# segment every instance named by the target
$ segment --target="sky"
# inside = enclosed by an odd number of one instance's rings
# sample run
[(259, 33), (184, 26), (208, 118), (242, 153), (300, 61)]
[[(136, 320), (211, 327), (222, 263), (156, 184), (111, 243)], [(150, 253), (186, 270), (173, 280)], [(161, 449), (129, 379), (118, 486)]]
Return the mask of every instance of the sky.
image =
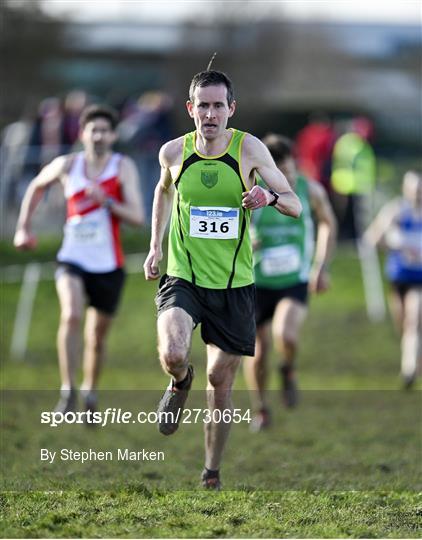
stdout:
[(261, 18), (269, 14), (273, 17), (279, 14), (285, 18), (295, 20), (359, 22), (370, 23), (421, 24), (422, 12), (422, 0), (416, 0), (251, 0), (123, 0), (42, 0), (43, 9), (53, 15), (67, 15), (73, 20), (85, 22), (112, 21), (174, 22), (182, 21), (193, 17), (197, 20), (206, 19), (220, 11), (225, 12), (229, 9), (230, 13), (240, 17), (241, 12), (249, 18)]

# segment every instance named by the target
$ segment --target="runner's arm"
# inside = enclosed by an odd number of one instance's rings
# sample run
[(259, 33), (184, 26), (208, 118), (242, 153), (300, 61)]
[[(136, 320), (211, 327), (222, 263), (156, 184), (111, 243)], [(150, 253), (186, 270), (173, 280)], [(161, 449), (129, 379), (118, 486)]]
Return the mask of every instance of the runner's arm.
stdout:
[[(295, 218), (299, 217), (302, 211), (301, 202), (290, 186), (286, 178), (277, 167), (267, 147), (258, 139), (250, 135), (246, 135), (244, 143), (244, 151), (246, 155), (247, 162), (252, 164), (251, 170), (257, 172), (269, 188), (279, 196), (274, 208), (281, 213)], [(254, 209), (269, 205), (274, 201), (275, 196), (261, 186), (255, 185), (250, 191), (243, 193), (243, 199), (242, 203), (245, 208)]]
[(392, 229), (397, 216), (399, 212), (399, 202), (397, 199), (388, 203), (383, 207), (381, 209), (378, 214), (363, 235), (363, 240), (373, 246), (388, 247), (386, 239), (387, 233)]
[(63, 174), (66, 169), (69, 157), (67, 156), (59, 156), (43, 168), (37, 176), (30, 182), (22, 200), (14, 238), (14, 244), (17, 249), (29, 249), (35, 246), (36, 239), (31, 232), (31, 223), (32, 217), (44, 194), (47, 188), (60, 180)]
[(144, 264), (144, 271), (146, 280), (157, 279), (159, 276), (159, 263), (162, 258), (162, 244), (165, 231), (171, 212), (175, 188), (174, 187), (169, 166), (170, 166), (172, 149), (169, 145), (172, 143), (168, 143), (161, 148), (159, 156), (161, 171), (160, 179), (155, 189), (154, 196), (152, 216), (150, 250)]
[(329, 285), (328, 265), (335, 247), (337, 231), (337, 223), (330, 203), (323, 187), (313, 180), (308, 182), (311, 206), (315, 214), (317, 224), (316, 245), (315, 253), (309, 281), (311, 292), (321, 292), (327, 289)]

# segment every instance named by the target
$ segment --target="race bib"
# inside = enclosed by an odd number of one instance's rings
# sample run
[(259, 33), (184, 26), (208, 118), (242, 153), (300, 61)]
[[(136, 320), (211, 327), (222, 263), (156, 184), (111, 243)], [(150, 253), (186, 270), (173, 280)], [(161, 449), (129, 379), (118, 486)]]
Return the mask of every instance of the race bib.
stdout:
[(209, 239), (237, 239), (239, 226), (239, 208), (215, 207), (190, 207), (190, 237)]
[(261, 268), (263, 275), (268, 276), (282, 275), (300, 271), (300, 252), (298, 247), (294, 245), (286, 245), (264, 249), (261, 264)]
[(408, 266), (418, 268), (422, 267), (422, 239), (420, 236), (413, 241), (407, 241), (401, 251), (405, 261)]
[(96, 245), (104, 242), (104, 232), (99, 222), (93, 221), (88, 221), (78, 218), (69, 221), (66, 225), (66, 232), (74, 243), (84, 245)]

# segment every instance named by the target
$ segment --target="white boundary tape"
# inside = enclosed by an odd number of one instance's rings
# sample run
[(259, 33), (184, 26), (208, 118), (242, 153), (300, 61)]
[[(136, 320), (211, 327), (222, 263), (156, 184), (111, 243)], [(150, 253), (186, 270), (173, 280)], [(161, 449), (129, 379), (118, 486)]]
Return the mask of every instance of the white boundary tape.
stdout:
[(353, 207), (354, 211), (355, 224), (357, 232), (356, 246), (360, 262), (365, 299), (367, 312), (369, 320), (374, 323), (384, 321), (386, 314), (386, 308), (380, 266), (377, 251), (363, 239), (364, 232), (370, 221), (372, 211), (374, 192), (370, 194), (362, 195), (355, 199), (355, 203)]
[(15, 320), (11, 344), (11, 358), (18, 360), (23, 360), (26, 352), (27, 341), (32, 314), (33, 305), (40, 277), (41, 269), (39, 263), (30, 263), (25, 268), (23, 276), (23, 281), (20, 293)]
[(364, 288), (368, 317), (373, 322), (380, 322), (384, 320), (386, 315), (386, 309), (379, 261), (376, 250), (366, 242), (362, 240), (357, 240), (357, 246), (362, 272), (362, 277)]

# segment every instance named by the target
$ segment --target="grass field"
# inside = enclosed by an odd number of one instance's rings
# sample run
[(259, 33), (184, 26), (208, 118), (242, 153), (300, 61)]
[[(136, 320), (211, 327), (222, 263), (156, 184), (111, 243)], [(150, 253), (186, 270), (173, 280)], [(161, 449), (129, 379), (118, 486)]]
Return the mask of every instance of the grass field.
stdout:
[[(37, 292), (26, 360), (20, 363), (9, 358), (10, 341), (20, 284), (3, 284), (1, 295), (1, 343), (3, 402), (2, 425), (2, 537), (420, 537), (422, 518), (421, 477), (421, 392), (403, 393), (398, 378), (399, 345), (389, 320), (373, 326), (366, 317), (358, 262), (352, 248), (341, 248), (333, 266), (333, 287), (326, 295), (313, 299), (311, 313), (305, 325), (299, 358), (302, 401), (298, 410), (286, 412), (279, 405), (274, 358), (271, 385), (275, 425), (266, 433), (251, 435), (245, 422), (233, 427), (222, 469), (224, 491), (217, 493), (202, 492), (198, 481), (203, 462), (202, 425), (183, 425), (175, 436), (164, 439), (152, 425), (113, 426), (89, 431), (83, 425), (52, 428), (39, 424), (39, 410), (48, 410), (56, 400), (59, 381), (56, 363), (55, 340), (58, 312), (53, 281), (42, 281)], [(110, 336), (107, 365), (101, 383), (101, 403), (131, 410), (151, 410), (167, 382), (156, 359), (154, 296), (156, 285), (145, 282), (141, 274), (130, 274), (118, 318)], [(39, 461), (39, 447), (57, 448), (62, 447), (112, 449), (118, 447), (143, 448), (165, 451), (164, 463), (111, 463), (48, 465)], [(197, 331), (191, 352), (197, 375), (189, 406), (204, 407), (204, 350)], [(234, 399), (236, 407), (249, 408), (242, 374), (238, 375)], [(40, 249), (40, 260), (52, 260), (55, 242), (45, 242)], [(15, 253), (3, 246), (3, 261), (10, 265), (20, 261)], [(130, 237), (127, 247), (137, 249), (135, 241)], [(25, 263), (33, 257), (25, 254)]]

